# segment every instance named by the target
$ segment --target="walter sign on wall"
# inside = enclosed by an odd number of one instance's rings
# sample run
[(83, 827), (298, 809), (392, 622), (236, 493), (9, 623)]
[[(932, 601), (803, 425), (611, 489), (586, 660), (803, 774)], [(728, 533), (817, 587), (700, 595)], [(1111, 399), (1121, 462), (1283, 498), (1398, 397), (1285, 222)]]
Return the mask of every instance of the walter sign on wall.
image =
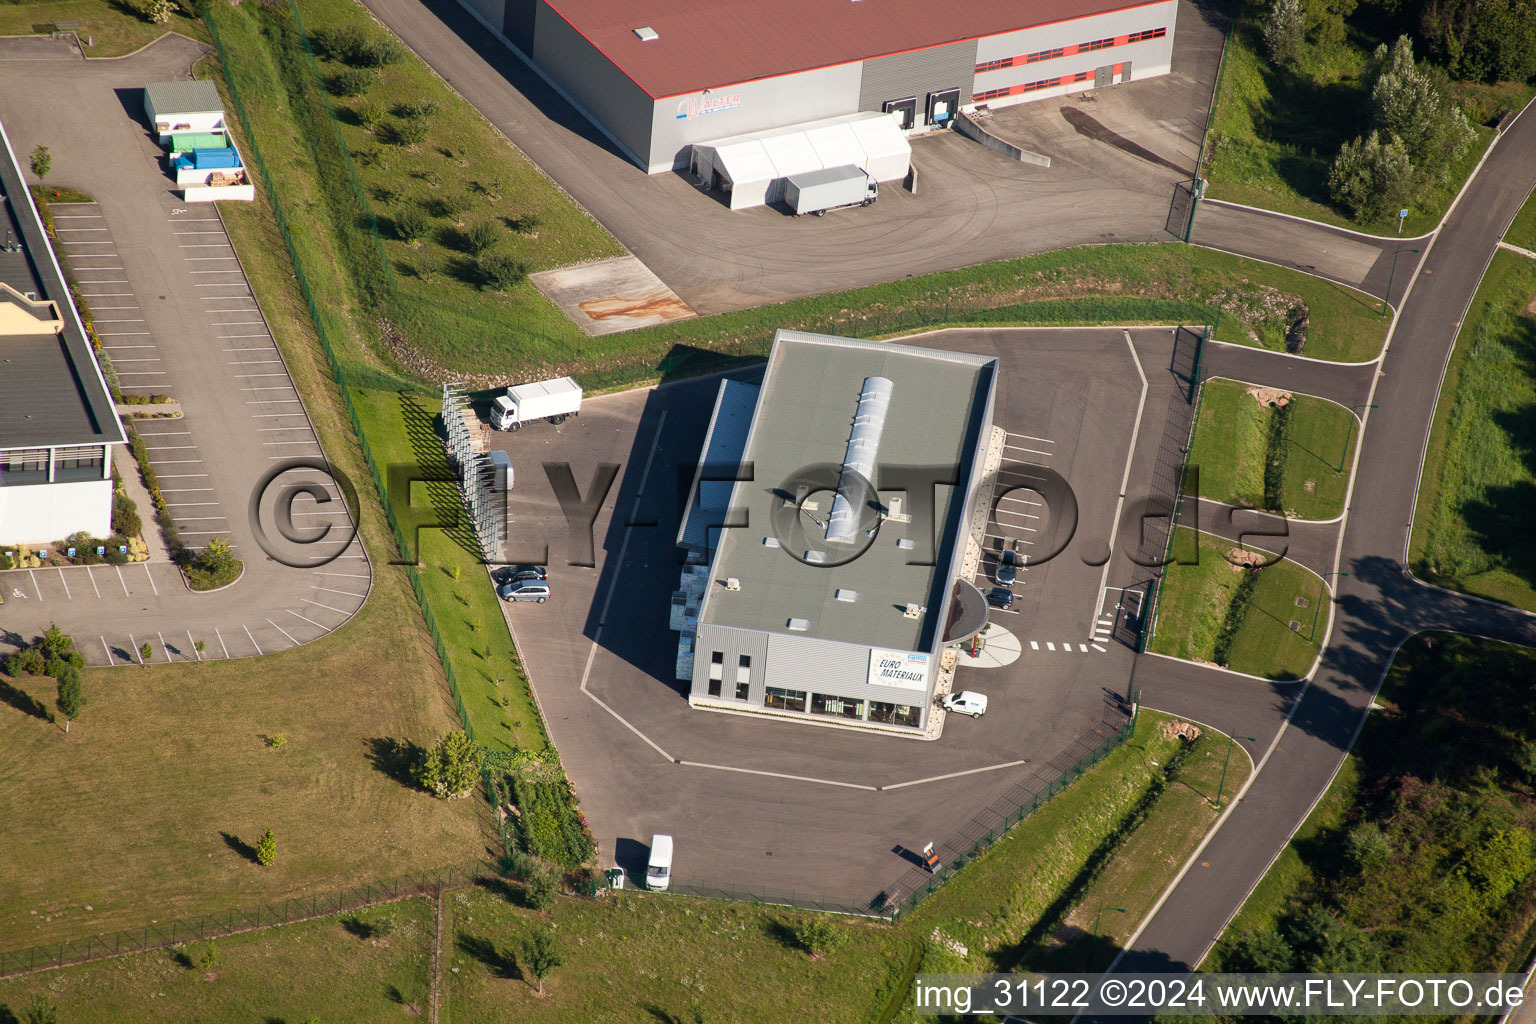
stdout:
[(741, 101), (741, 95), (737, 93), (722, 95), (696, 96), (680, 100), (676, 107), (676, 119), (684, 119), (739, 108)]
[(929, 654), (879, 649), (871, 649), (868, 682), (872, 684), (921, 691), (926, 691), (930, 658)]

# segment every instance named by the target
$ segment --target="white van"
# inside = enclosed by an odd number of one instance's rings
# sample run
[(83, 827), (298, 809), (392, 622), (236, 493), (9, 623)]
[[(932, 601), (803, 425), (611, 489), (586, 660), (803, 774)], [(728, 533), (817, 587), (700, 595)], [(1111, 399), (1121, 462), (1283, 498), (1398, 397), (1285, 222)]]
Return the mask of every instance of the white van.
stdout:
[(673, 838), (669, 835), (658, 834), (653, 836), (646, 876), (646, 888), (655, 891), (664, 891), (669, 888), (673, 855)]

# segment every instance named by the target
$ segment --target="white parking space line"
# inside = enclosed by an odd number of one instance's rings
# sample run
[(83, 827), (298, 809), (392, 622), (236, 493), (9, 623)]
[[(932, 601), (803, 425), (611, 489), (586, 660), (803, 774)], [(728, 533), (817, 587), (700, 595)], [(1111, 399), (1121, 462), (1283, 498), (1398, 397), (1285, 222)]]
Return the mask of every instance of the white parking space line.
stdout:
[(163, 634), (157, 631), (157, 636), (160, 640), (167, 662), (173, 661), (167, 645), (164, 639)]
[(300, 646), (299, 642), (292, 637), (289, 633), (270, 619), (265, 620), (292, 642), (294, 646)]
[(115, 567), (121, 585), (124, 590), (125, 596), (130, 596), (131, 592), (127, 585), (120, 566)]
[(94, 590), (98, 599), (101, 597), (100, 591), (95, 581), (93, 572), (92, 572), (90, 567), (87, 567), (87, 574), (90, 579)]
[(201, 652), (197, 648), (197, 642), (193, 637), (189, 628), (187, 634), (190, 646), (195, 656), (197, 661), (203, 660)]
[(216, 637), (218, 638), (222, 650), (226, 659), (230, 657), (227, 646), (222, 639), (222, 636), (217, 627), (215, 627)]
[(367, 596), (364, 594), (359, 594), (351, 592), (342, 591), (320, 586), (317, 583), (312, 589), (333, 593), (355, 598), (361, 598)]
[(221, 515), (216, 516), (176, 516), (174, 517), (177, 522), (190, 522), (209, 521), (224, 520), (228, 517)]
[(253, 646), (257, 651), (259, 655), (263, 653), (259, 645), (255, 640), (248, 627), (242, 624), (242, 628), (247, 634)]
[(329, 628), (297, 612), (287, 609), (288, 613), (293, 615), (315, 626), (325, 632), (330, 632)]
[(66, 593), (66, 598), (72, 601), (72, 595), (68, 587), (62, 567), (56, 567), (58, 571), (61, 583)]
[(1049, 456), (1053, 453), (1047, 451), (1015, 445), (1005, 444), (1005, 450), (1022, 451), (1037, 455)]
[(149, 579), (154, 592), (158, 597), (158, 589), (154, 581), (149, 565), (146, 561), (145, 563), (140, 563), (145, 569), (146, 575)]
[(103, 636), (98, 635), (98, 639), (102, 644), (108, 658), (108, 663), (110, 667), (116, 667), (116, 661), (110, 647), (105, 641)]
[(242, 339), (264, 337), (271, 337), (265, 331), (260, 333), (256, 333), (218, 336), (220, 340), (227, 340)]

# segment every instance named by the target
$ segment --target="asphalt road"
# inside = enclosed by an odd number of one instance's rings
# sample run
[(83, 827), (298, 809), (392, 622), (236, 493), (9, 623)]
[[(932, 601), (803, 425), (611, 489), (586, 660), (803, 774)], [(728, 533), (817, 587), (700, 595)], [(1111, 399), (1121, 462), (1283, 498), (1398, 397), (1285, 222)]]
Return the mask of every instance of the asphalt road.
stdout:
[[(1536, 116), (1527, 111), (1503, 135), (1410, 276), (1413, 280), (1379, 369), (1358, 457), (1355, 482), (1337, 556), (1336, 605), (1330, 640), (1316, 672), (1293, 707), (1284, 688), (1269, 694), (1250, 690), (1244, 708), (1231, 708), (1271, 752), (1248, 790), (1118, 964), (1118, 970), (1184, 969), (1198, 964), (1330, 782), (1359, 729), (1375, 691), (1400, 644), (1415, 632), (1434, 629), (1454, 630), (1536, 647), (1536, 616), (1429, 586), (1411, 577), (1404, 561), (1424, 447), (1442, 376), (1460, 322), (1499, 239), (1536, 180)], [(1160, 660), (1140, 662), (1137, 677), (1149, 704), (1182, 713), (1221, 714), (1225, 709), (1213, 698), (1210, 672)], [(1282, 710), (1291, 716), (1281, 729), (1273, 727)]]

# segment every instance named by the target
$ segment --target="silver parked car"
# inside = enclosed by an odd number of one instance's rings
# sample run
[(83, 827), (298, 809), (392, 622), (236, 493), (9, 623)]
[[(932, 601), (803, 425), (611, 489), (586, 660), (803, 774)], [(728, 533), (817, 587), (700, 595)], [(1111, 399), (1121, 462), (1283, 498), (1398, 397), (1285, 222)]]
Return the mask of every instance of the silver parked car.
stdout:
[(533, 579), (521, 579), (502, 584), (497, 591), (502, 600), (510, 602), (529, 602), (544, 603), (549, 597), (551, 593), (547, 580)]

